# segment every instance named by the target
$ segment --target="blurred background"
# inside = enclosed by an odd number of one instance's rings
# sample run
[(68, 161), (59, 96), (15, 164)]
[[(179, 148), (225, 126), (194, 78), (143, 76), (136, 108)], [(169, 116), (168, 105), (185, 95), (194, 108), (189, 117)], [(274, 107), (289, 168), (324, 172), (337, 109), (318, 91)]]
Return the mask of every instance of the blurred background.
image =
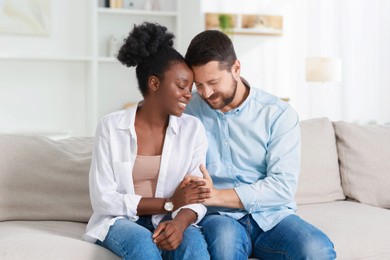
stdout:
[(390, 124), (390, 1), (378, 0), (205, 0), (66, 0), (0, 0), (0, 133), (39, 134), (55, 138), (74, 136), (92, 136), (99, 119), (106, 114), (142, 99), (138, 91), (133, 69), (122, 66), (115, 58), (116, 52), (133, 25), (144, 21), (157, 22), (166, 26), (176, 35), (176, 48), (184, 55), (190, 40), (198, 33), (206, 29), (217, 29), (226, 32), (232, 39), (242, 67), (242, 76), (248, 80), (252, 87), (260, 88), (273, 94), (290, 103), (297, 111), (301, 120), (320, 117), (364, 124)]

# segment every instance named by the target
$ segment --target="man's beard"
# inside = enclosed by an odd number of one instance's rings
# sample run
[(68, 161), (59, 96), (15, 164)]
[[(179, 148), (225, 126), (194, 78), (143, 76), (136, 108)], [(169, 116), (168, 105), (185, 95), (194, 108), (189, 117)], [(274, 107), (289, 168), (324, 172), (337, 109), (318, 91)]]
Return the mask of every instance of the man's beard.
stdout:
[(238, 82), (232, 77), (233, 82), (231, 86), (230, 92), (224, 95), (221, 93), (215, 93), (210, 96), (211, 99), (215, 98), (217, 96), (223, 97), (222, 98), (221, 102), (217, 104), (212, 105), (214, 104), (209, 103), (207, 99), (204, 99), (211, 109), (221, 109), (226, 106), (230, 104), (233, 100), (235, 96), (237, 89)]

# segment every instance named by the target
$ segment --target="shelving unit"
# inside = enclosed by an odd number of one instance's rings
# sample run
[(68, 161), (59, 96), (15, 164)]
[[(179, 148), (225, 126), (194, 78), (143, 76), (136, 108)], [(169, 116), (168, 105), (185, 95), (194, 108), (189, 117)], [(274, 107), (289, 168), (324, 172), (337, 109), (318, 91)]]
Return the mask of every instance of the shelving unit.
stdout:
[(134, 103), (142, 99), (137, 86), (137, 82), (135, 76), (135, 67), (128, 68), (123, 65), (114, 57), (109, 55), (109, 41), (111, 37), (116, 37), (118, 50), (124, 39), (132, 29), (134, 24), (139, 24), (145, 21), (160, 23), (165, 26), (176, 35), (178, 35), (179, 22), (178, 5), (180, 0), (163, 0), (161, 10), (121, 9), (104, 7), (103, 1), (92, 1), (91, 26), (91, 43), (92, 57), (91, 61), (90, 86), (88, 93), (89, 121), (89, 132), (93, 133), (94, 129), (101, 117), (109, 113), (123, 108), (126, 103), (132, 102)]

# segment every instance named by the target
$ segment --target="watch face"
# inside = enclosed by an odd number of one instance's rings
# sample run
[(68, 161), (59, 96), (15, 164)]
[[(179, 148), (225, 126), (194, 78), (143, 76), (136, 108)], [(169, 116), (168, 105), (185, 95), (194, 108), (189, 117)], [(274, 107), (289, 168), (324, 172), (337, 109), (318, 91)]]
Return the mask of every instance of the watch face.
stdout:
[(173, 203), (171, 202), (166, 202), (164, 206), (164, 209), (168, 211), (172, 211), (174, 206), (173, 207)]

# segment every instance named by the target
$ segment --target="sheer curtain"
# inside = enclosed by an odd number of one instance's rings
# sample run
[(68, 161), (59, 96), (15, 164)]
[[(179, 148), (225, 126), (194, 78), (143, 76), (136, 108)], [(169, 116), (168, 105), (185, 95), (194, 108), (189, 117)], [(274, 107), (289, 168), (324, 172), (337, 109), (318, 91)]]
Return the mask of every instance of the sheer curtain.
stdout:
[(307, 56), (333, 56), (341, 58), (343, 67), (343, 80), (339, 83), (316, 84), (306, 83), (307, 96), (297, 93), (297, 99), (303, 103), (307, 103), (306, 109), (300, 105), (304, 117), (311, 117), (326, 116), (334, 120), (342, 120), (363, 123), (390, 123), (390, 1), (376, 0), (306, 0), (307, 10), (306, 22), (307, 34)]

